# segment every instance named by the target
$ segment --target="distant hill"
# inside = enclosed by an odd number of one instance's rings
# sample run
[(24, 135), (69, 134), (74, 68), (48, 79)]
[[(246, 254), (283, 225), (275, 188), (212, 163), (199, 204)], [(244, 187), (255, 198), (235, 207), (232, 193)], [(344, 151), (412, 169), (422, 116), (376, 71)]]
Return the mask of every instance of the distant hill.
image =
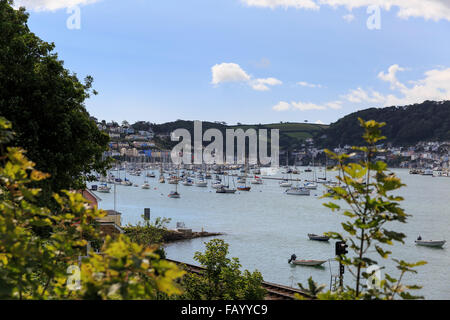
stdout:
[(361, 145), (362, 128), (359, 126), (358, 117), (367, 120), (375, 120), (379, 122), (386, 122), (386, 126), (382, 129), (382, 133), (388, 138), (385, 142), (389, 142), (396, 146), (404, 146), (413, 145), (421, 141), (450, 141), (450, 101), (437, 102), (435, 101), (425, 101), (424, 103), (400, 107), (372, 108), (359, 111), (348, 115), (331, 124), (325, 131), (325, 135), (317, 135), (315, 136), (319, 145), (326, 147), (332, 147), (348, 145)]
[[(230, 126), (222, 122), (202, 122), (203, 131), (212, 128), (218, 129), (225, 135), (225, 129), (237, 129), (239, 128), (245, 130), (252, 128), (257, 130), (262, 129), (267, 129), (270, 137), (270, 129), (280, 129), (280, 150), (292, 150), (298, 148), (304, 143), (306, 139), (323, 134), (328, 126), (324, 125), (304, 123), (297, 123), (289, 122), (266, 124), (242, 124)], [(167, 134), (179, 128), (187, 129), (193, 137), (194, 121), (177, 120), (177, 121), (160, 124), (153, 124), (152, 128), (156, 134)], [(177, 141), (172, 144), (175, 145)]]

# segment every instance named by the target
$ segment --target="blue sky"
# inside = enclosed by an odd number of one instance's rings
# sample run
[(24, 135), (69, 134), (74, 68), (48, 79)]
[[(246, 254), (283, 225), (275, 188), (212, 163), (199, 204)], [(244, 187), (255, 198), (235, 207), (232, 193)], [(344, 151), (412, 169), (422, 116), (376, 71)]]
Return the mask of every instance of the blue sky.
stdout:
[[(158, 123), (180, 119), (254, 123), (263, 123), (285, 121), (300, 122), (304, 121), (330, 123), (351, 112), (369, 107), (379, 107), (420, 102), (427, 99), (439, 100), (450, 99), (450, 4), (448, 0), (375, 1), (335, 0), (336, 7), (328, 6), (329, 0), (227, 0), (155, 1), (133, 0), (122, 1), (112, 0), (93, 1), (79, 0), (24, 0), (31, 13), (29, 24), (32, 31), (45, 40), (54, 42), (60, 58), (65, 61), (65, 66), (82, 77), (89, 74), (95, 78), (94, 87), (100, 94), (86, 102), (87, 110), (98, 119), (121, 121), (145, 120)], [(66, 11), (66, 7), (79, 3), (81, 23), (80, 29), (68, 29), (65, 22), (72, 15)], [(366, 22), (372, 14), (366, 12), (369, 3), (380, 4), (380, 29), (369, 29)], [(312, 9), (306, 9), (312, 4), (316, 6)]]

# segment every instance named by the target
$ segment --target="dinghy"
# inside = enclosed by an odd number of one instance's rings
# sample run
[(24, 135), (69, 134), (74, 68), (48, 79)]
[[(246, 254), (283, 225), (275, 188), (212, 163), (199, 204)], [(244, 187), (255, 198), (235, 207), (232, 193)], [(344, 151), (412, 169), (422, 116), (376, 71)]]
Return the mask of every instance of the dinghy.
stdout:
[(288, 263), (291, 263), (295, 265), (312, 266), (320, 266), (328, 260), (297, 260), (297, 258), (295, 254), (292, 254), (290, 260), (289, 258)]
[(447, 242), (444, 240), (417, 240), (415, 241), (416, 245), (431, 247), (441, 247)]
[(314, 234), (308, 234), (308, 236), (310, 240), (323, 241), (328, 241), (329, 239), (330, 238), (326, 236), (322, 236)]
[(291, 263), (295, 265), (312, 266), (320, 266), (327, 261), (325, 260), (293, 260)]

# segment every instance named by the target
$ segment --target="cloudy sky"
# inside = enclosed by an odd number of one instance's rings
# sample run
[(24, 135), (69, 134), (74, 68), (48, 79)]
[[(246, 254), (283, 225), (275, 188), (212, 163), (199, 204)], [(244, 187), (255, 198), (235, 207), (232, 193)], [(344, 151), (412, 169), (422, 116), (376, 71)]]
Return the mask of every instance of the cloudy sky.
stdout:
[(364, 108), (411, 104), (428, 100), (450, 100), (450, 0), (192, 0), (188, 1), (174, 0), (155, 1), (135, 0), (16, 0), (16, 4), (25, 5), (30, 12), (29, 28), (45, 40), (53, 42), (66, 67), (83, 77), (89, 73), (95, 78), (94, 86), (101, 93), (87, 102), (88, 111), (99, 119), (162, 122), (182, 119), (253, 123), (288, 121), (330, 123), (347, 114)]

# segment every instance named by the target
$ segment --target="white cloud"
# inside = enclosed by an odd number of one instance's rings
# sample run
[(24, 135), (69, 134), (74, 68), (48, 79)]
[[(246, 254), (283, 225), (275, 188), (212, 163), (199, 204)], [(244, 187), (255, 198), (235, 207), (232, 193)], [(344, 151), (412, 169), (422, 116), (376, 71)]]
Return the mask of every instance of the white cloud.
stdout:
[(413, 84), (410, 88), (403, 84), (395, 88), (400, 92), (400, 97), (393, 94), (388, 95), (384, 104), (385, 106), (396, 105), (403, 105), (423, 102), (426, 100), (434, 100), (439, 101), (446, 100), (450, 100), (450, 68), (445, 69), (436, 69), (430, 70), (424, 73), (424, 78), (417, 81), (412, 81)]
[(325, 110), (326, 108), (326, 106), (314, 104), (314, 103), (298, 101), (299, 102), (292, 102), (291, 104), (294, 109), (297, 109), (301, 111), (318, 110)]
[(85, 5), (97, 2), (101, 0), (16, 0), (13, 5), (16, 7), (24, 6), (27, 10), (40, 11), (52, 11), (60, 9), (68, 8), (80, 5)]
[(304, 87), (315, 88), (320, 88), (323, 86), (319, 84), (313, 84), (303, 81), (300, 82), (297, 82), (297, 84)]
[(260, 91), (265, 91), (270, 90), (269, 86), (281, 85), (282, 83), (283, 82), (275, 78), (266, 78), (264, 79), (259, 79), (253, 80), (250, 82), (250, 86), (255, 90)]
[(434, 101), (450, 100), (450, 68), (433, 69), (424, 73), (424, 78), (416, 81), (408, 81), (413, 85), (408, 87), (397, 79), (396, 74), (399, 71), (404, 71), (405, 69), (395, 65), (390, 66), (387, 73), (381, 72), (378, 74), (378, 78), (391, 84), (390, 88), (394, 93), (384, 95), (376, 91), (371, 90), (370, 92), (359, 87), (358, 89), (352, 90), (346, 95), (342, 96), (348, 101), (354, 103), (370, 103), (380, 107), (398, 105), (407, 105), (416, 103), (420, 103), (426, 100), (436, 100)]
[(355, 18), (356, 17), (352, 14), (348, 14), (341, 17), (345, 20), (345, 21), (349, 23), (353, 21)]
[(276, 111), (286, 111), (290, 109), (291, 107), (292, 106), (288, 103), (283, 101), (281, 101), (276, 105), (272, 108), (272, 109)]
[(328, 103), (327, 102), (326, 106), (331, 109), (337, 110), (342, 108), (342, 106), (343, 102), (341, 101), (333, 101)]
[(378, 78), (391, 84), (391, 89), (403, 89), (407, 88), (396, 78), (396, 73), (399, 71), (404, 71), (405, 69), (400, 67), (400, 66), (396, 64), (391, 66), (390, 66), (388, 70), (388, 73), (381, 72), (378, 74)]
[(275, 111), (299, 110), (302, 111), (318, 110), (335, 109), (341, 109), (342, 107), (342, 102), (340, 101), (334, 101), (326, 103), (322, 105), (312, 103), (308, 102), (304, 102), (300, 101), (296, 102), (294, 101), (290, 103), (282, 101), (281, 100), (278, 104), (271, 108)]
[(450, 68), (443, 67), (426, 71), (422, 79), (413, 81), (407, 81), (407, 85), (399, 81), (396, 76), (397, 72), (408, 70), (395, 64), (388, 68), (387, 72), (380, 72), (377, 77), (383, 81), (390, 83), (391, 93), (385, 94), (379, 92), (372, 89), (365, 89), (360, 87), (351, 90), (346, 94), (341, 95), (342, 100), (336, 100), (322, 104), (318, 104), (311, 102), (294, 102), (288, 103), (282, 101), (271, 109), (276, 111), (299, 110), (301, 111), (340, 109), (349, 104), (360, 107), (376, 107), (399, 106), (421, 103), (427, 100), (439, 101), (450, 100)]
[(384, 99), (383, 95), (376, 91), (372, 90), (370, 92), (358, 87), (357, 89), (349, 90), (351, 91), (347, 94), (342, 96), (343, 97), (348, 101), (354, 103), (364, 103), (362, 102), (378, 103), (378, 104), (383, 102), (385, 98)]
[(246, 83), (255, 90), (260, 91), (266, 91), (270, 90), (269, 86), (281, 85), (282, 81), (272, 77), (268, 78), (260, 78), (254, 79), (243, 70), (238, 64), (232, 63), (222, 63), (214, 65), (211, 69), (212, 73), (212, 84), (217, 85), (221, 83), (230, 82), (239, 82)]
[(264, 7), (268, 7), (273, 9), (277, 7), (285, 7), (283, 8), (293, 7), (299, 9), (307, 9), (318, 10), (320, 7), (315, 1), (311, 0), (241, 0), (249, 6)]
[(222, 63), (214, 65), (211, 69), (212, 71), (212, 84), (217, 84), (227, 82), (236, 82), (249, 81), (250, 77), (238, 64), (232, 63)]
[(299, 9), (310, 9), (317, 10), (322, 6), (329, 6), (335, 8), (340, 7), (344, 7), (350, 10), (356, 8), (367, 7), (373, 5), (377, 5), (383, 9), (389, 11), (394, 7), (398, 10), (397, 14), (400, 18), (421, 17), (427, 20), (433, 20), (437, 21), (442, 19), (450, 21), (450, 1), (446, 0), (240, 0), (248, 6), (265, 7), (272, 8), (281, 7), (286, 8), (291, 7)]

